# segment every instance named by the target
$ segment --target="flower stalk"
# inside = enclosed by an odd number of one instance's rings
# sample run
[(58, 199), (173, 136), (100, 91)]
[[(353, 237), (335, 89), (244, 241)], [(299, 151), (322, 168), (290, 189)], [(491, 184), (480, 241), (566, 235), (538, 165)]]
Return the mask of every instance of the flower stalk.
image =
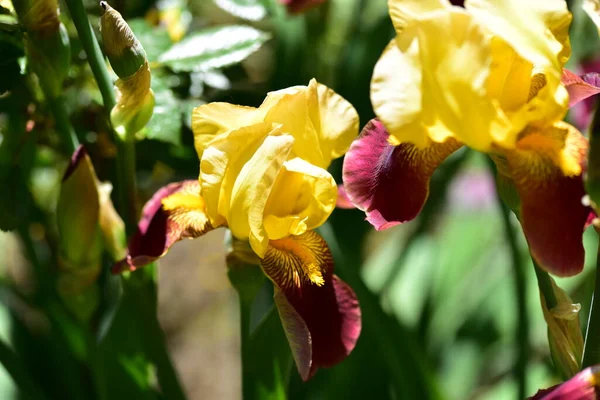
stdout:
[(231, 232), (228, 230), (225, 237), (225, 245), (227, 253), (226, 260), (229, 280), (238, 293), (239, 301), (240, 323), (240, 347), (242, 374), (242, 399), (251, 399), (255, 397), (254, 394), (252, 380), (252, 371), (250, 366), (251, 358), (250, 337), (250, 326), (252, 305), (254, 300), (264, 281), (264, 275), (259, 266), (260, 261), (254, 254), (247, 244), (232, 237)]
[[(515, 375), (518, 385), (518, 398), (525, 398), (527, 391), (527, 366), (530, 349), (529, 336), (529, 317), (527, 309), (526, 292), (526, 281), (525, 270), (517, 241), (515, 230), (511, 222), (509, 209), (502, 199), (501, 195), (501, 191), (497, 190), (497, 200), (503, 223), (505, 238), (510, 249), (513, 277), (514, 288), (516, 297), (517, 319), (517, 328), (515, 334), (515, 341), (518, 346), (518, 352), (514, 370)], [(495, 175), (496, 169), (493, 161), (489, 159), (489, 164), (491, 172)]]
[[(152, 276), (153, 268), (149, 268), (143, 272), (132, 274), (129, 278), (123, 280), (125, 293), (135, 304), (139, 312), (140, 323), (146, 328), (145, 341), (149, 353), (156, 367), (159, 384), (166, 398), (178, 400), (185, 399), (185, 395), (177, 376), (175, 369), (170, 359), (164, 338), (164, 334), (156, 317), (156, 286)], [(108, 116), (117, 105), (117, 101), (111, 80), (99, 45), (95, 37), (81, 0), (65, 0), (87, 56), (91, 68), (103, 98), (105, 110)], [(124, 140), (121, 136), (115, 134), (114, 138), (118, 149), (117, 158), (118, 183), (117, 187), (119, 198), (118, 208), (125, 224), (125, 229), (128, 236), (135, 232), (137, 225), (137, 195), (135, 173), (135, 143), (132, 134)]]
[(594, 291), (593, 293), (585, 339), (582, 365), (582, 369), (600, 363), (600, 234), (599, 236), (599, 250), (597, 256)]

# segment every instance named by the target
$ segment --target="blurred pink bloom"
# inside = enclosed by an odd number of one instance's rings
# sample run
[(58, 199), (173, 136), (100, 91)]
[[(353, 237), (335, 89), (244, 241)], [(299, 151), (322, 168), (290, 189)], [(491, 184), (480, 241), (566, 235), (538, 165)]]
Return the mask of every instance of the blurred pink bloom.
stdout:
[(286, 6), (287, 10), (290, 14), (297, 14), (302, 12), (310, 8), (318, 5), (324, 2), (326, 0), (279, 0), (280, 3)]
[(495, 193), (495, 182), (494, 177), (490, 175), (487, 171), (469, 171), (459, 175), (451, 184), (449, 195), (450, 204), (456, 208), (473, 210), (476, 209), (486, 209), (492, 207), (496, 200)]

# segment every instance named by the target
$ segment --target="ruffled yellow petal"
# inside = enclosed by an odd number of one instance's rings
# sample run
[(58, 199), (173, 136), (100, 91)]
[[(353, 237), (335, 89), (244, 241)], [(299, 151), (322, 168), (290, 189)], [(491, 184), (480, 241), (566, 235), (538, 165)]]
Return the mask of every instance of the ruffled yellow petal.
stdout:
[(568, 29), (571, 19), (565, 0), (467, 0), (465, 6), (477, 19), (484, 26), (496, 35), (504, 39), (523, 57), (535, 65), (550, 66), (559, 71), (570, 55), (570, 45), (568, 39)]
[(290, 135), (282, 135), (280, 136), (267, 136), (260, 146), (243, 166), (236, 178), (231, 194), (231, 202), (227, 219), (228, 225), (235, 237), (242, 240), (248, 239), (252, 248), (259, 257), (263, 257), (268, 247), (269, 239), (263, 223), (265, 208), (267, 201), (279, 172), (290, 153), (294, 144), (294, 138)]
[(352, 105), (342, 97), (326, 86), (318, 83), (314, 78), (309, 83), (309, 91), (316, 91), (318, 100), (318, 124), (314, 119), (313, 123), (317, 128), (319, 132), (319, 139), (322, 153), (325, 158), (334, 159), (340, 157), (345, 154), (354, 139), (357, 137), (359, 129), (359, 119), (358, 114)]
[(312, 165), (299, 158), (295, 158), (285, 162), (278, 176), (268, 201), (265, 207), (265, 228), (270, 239), (280, 239), (289, 235), (299, 235), (323, 224), (335, 207), (337, 196), (337, 187), (334, 179), (326, 170)]
[(560, 121), (543, 130), (530, 128), (523, 132), (516, 148), (508, 154), (509, 161), (514, 169), (526, 172), (531, 177), (533, 182), (549, 179), (557, 172), (567, 177), (579, 176), (582, 172), (581, 165), (587, 151), (587, 141), (576, 128), (565, 122)]
[(271, 106), (271, 101), (260, 107), (263, 109), (270, 106), (265, 116), (264, 121), (270, 123), (281, 124), (281, 132), (291, 134), (294, 138), (294, 146), (292, 152), (295, 156), (300, 157), (314, 165), (326, 168), (329, 166), (330, 160), (323, 155), (320, 145), (318, 127), (313, 124), (310, 107), (312, 103), (315, 107), (318, 101), (315, 95), (311, 100), (306, 87), (299, 89), (291, 88), (284, 92), (277, 92), (277, 101)]
[(389, 13), (398, 36), (397, 38), (399, 46), (404, 50), (411, 41), (414, 36), (413, 23), (427, 14), (435, 11), (450, 7), (451, 5), (448, 0), (388, 0)]
[(410, 142), (421, 148), (425, 148), (430, 141), (421, 121), (422, 103), (421, 83), (422, 79), (418, 50), (418, 45), (416, 41), (404, 52), (399, 49), (394, 39), (388, 45), (374, 68), (371, 84), (371, 99), (375, 113), (389, 131), (391, 141), (397, 144), (403, 142)]
[(279, 129), (265, 123), (259, 123), (223, 133), (212, 138), (210, 146), (203, 152), (200, 164), (200, 180), (202, 188), (202, 194), (205, 200), (207, 212), (214, 227), (224, 223), (229, 213), (231, 194), (236, 179), (246, 162), (251, 159), (255, 152), (269, 134), (277, 134)]
[(524, 105), (529, 99), (529, 89), (531, 85), (531, 78), (533, 69), (533, 65), (528, 61), (523, 58), (507, 43), (498, 37), (494, 37), (491, 42), (492, 54), (492, 63), (489, 78), (487, 84), (487, 91), (490, 96), (498, 101), (501, 108), (506, 112), (512, 112), (516, 111)]
[(260, 122), (257, 108), (241, 106), (220, 102), (215, 102), (202, 105), (194, 109), (192, 115), (192, 128), (194, 135), (194, 141), (196, 150), (200, 159), (208, 143), (216, 136), (225, 132), (258, 122)]
[(423, 108), (422, 118), (431, 139), (440, 144), (451, 136), (472, 148), (486, 152), (491, 150), (493, 143), (503, 143), (512, 132), (511, 124), (497, 105), (487, 94), (487, 82), (492, 62), (491, 39), (479, 24), (462, 9), (455, 7), (449, 11), (437, 13), (419, 22), (417, 38), (419, 43), (423, 77), (421, 87)]

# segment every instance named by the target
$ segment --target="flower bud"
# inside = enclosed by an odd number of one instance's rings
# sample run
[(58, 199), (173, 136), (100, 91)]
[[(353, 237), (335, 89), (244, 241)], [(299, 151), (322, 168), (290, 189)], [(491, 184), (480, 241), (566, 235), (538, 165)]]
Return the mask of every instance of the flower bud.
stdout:
[(80, 320), (87, 321), (96, 309), (99, 297), (96, 281), (100, 272), (102, 252), (105, 247), (115, 258), (123, 256), (125, 238), (123, 222), (116, 213), (110, 199), (110, 184), (101, 185), (96, 177), (91, 160), (81, 145), (73, 155), (62, 182), (57, 209), (57, 219), (59, 235), (60, 255), (58, 284), (58, 292), (69, 310)]
[(119, 12), (114, 9), (105, 1), (101, 1), (100, 4), (104, 11), (100, 19), (100, 26), (105, 53), (108, 58), (113, 69), (118, 76), (123, 79), (127, 78), (134, 74), (143, 66), (146, 61), (146, 54), (141, 44), (135, 36), (132, 31)]
[(15, 10), (27, 33), (27, 41), (26, 45), (27, 55), (30, 61), (29, 65), (38, 77), (41, 85), (46, 95), (52, 98), (59, 96), (62, 90), (62, 84), (68, 73), (70, 62), (70, 48), (68, 34), (65, 27), (59, 20), (58, 4), (56, 0), (25, 0), (15, 2)]
[(113, 69), (120, 79), (116, 82), (117, 98), (117, 103), (110, 113), (111, 122), (116, 132), (124, 139), (130, 137), (144, 127), (152, 116), (155, 102), (154, 95), (150, 87), (151, 81), (151, 76), (146, 54), (141, 44), (121, 15), (103, 0), (100, 4), (104, 11), (100, 21), (105, 52)]
[(580, 370), (583, 350), (583, 338), (579, 321), (579, 312), (582, 307), (578, 304), (574, 304), (568, 295), (551, 279), (553, 288), (557, 301), (557, 305), (548, 311), (544, 297), (540, 295), (544, 318), (548, 326), (548, 336), (552, 358), (556, 368), (567, 379), (572, 377)]

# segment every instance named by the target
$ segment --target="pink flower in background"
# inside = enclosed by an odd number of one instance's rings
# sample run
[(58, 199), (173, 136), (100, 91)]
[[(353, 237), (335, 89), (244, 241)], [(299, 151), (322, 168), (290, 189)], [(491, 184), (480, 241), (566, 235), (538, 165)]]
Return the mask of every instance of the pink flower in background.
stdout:
[(318, 5), (324, 2), (326, 0), (279, 0), (280, 3), (286, 6), (287, 10), (290, 14), (297, 14), (302, 12), (308, 9)]
[(492, 208), (496, 200), (496, 191), (494, 178), (491, 174), (484, 170), (478, 171), (468, 171), (461, 174), (454, 179), (450, 187), (449, 196), (449, 200), (452, 207), (464, 210), (482, 210)]
[[(588, 97), (579, 103), (574, 105), (572, 103), (571, 116), (573, 122), (579, 129), (583, 130), (587, 129), (590, 123), (593, 115), (594, 107), (596, 101), (593, 97)], [(584, 76), (588, 74), (592, 75), (600, 70), (600, 58), (583, 60), (576, 72)]]

